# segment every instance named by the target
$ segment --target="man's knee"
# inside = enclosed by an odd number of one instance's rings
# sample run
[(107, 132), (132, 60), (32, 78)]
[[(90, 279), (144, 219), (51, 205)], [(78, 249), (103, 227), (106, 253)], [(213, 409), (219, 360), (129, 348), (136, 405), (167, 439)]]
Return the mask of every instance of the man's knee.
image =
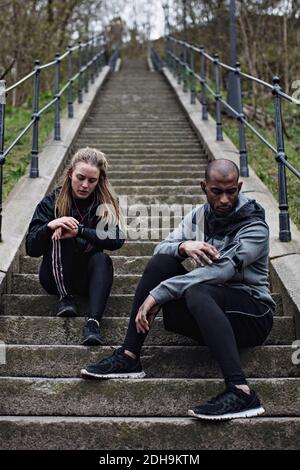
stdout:
[(144, 272), (147, 273), (150, 271), (161, 272), (165, 272), (167, 275), (170, 271), (171, 275), (175, 269), (180, 268), (181, 264), (179, 260), (173, 256), (171, 255), (158, 253), (152, 256), (147, 265)]
[(212, 293), (210, 287), (210, 286), (202, 284), (195, 284), (186, 289), (185, 293), (185, 297), (186, 303), (189, 309), (194, 307), (205, 306), (206, 302), (209, 302), (212, 297)]

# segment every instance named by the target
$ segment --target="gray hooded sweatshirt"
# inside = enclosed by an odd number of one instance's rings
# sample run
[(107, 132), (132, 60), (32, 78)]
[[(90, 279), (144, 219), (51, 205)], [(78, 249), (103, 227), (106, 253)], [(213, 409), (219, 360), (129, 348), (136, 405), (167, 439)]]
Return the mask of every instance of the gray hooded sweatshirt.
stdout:
[(275, 305), (269, 290), (268, 277), (269, 229), (265, 221), (264, 210), (255, 200), (251, 200), (240, 194), (235, 209), (225, 217), (217, 217), (213, 212), (208, 203), (193, 210), (188, 214), (174, 231), (156, 247), (154, 254), (169, 254), (184, 261), (178, 250), (180, 243), (186, 240), (204, 241), (216, 247), (220, 253), (220, 258), (211, 265), (206, 264), (204, 268), (197, 266), (186, 274), (173, 277), (162, 282), (150, 292), (158, 304), (162, 305), (171, 300), (181, 298), (189, 287), (197, 283), (219, 285), (223, 285), (245, 291), (259, 301), (267, 305), (273, 310)]

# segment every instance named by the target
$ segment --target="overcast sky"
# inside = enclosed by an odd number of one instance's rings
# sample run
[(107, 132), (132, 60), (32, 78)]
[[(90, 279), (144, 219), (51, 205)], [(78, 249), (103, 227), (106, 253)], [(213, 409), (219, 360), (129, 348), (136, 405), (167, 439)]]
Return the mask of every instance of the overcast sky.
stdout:
[[(162, 6), (162, 0), (127, 0), (124, 5), (124, 1), (112, 0), (110, 6), (114, 12), (114, 16), (121, 16), (127, 23), (128, 27), (132, 27), (136, 19), (139, 28), (148, 23), (148, 17), (150, 18), (151, 30), (151, 39), (156, 39), (164, 34), (164, 12)], [(169, 0), (169, 5), (172, 5), (172, 0)]]

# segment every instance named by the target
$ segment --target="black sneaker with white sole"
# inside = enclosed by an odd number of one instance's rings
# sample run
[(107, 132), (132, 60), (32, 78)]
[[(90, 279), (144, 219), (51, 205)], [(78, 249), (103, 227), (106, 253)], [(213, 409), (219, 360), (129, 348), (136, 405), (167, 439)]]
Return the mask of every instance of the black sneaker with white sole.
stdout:
[(114, 378), (142, 378), (146, 375), (142, 368), (141, 364), (139, 359), (134, 359), (124, 353), (124, 348), (121, 347), (115, 350), (112, 356), (109, 357), (102, 360), (98, 363), (93, 365), (90, 365), (85, 368), (81, 369), (81, 375), (85, 378), (113, 379)]
[(100, 334), (99, 322), (95, 319), (91, 318), (89, 318), (86, 322), (85, 326), (84, 326), (82, 343), (80, 344), (87, 346), (95, 346), (100, 345), (104, 342)]
[(261, 415), (265, 412), (255, 392), (252, 389), (249, 394), (234, 386), (235, 385), (230, 385), (225, 391), (201, 405), (188, 410), (188, 414), (193, 417), (206, 420), (227, 420), (235, 418), (247, 418)]

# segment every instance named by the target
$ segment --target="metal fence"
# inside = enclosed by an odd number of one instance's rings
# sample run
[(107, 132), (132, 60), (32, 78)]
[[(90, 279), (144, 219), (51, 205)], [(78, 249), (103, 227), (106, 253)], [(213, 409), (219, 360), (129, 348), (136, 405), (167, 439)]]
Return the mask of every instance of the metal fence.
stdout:
[[(183, 83), (183, 91), (187, 92), (190, 88), (191, 98), (191, 105), (196, 103), (196, 81), (201, 84), (202, 120), (208, 120), (208, 93), (215, 99), (216, 141), (223, 141), (222, 106), (229, 111), (231, 116), (235, 117), (239, 124), (239, 140), (240, 174), (245, 177), (249, 176), (245, 126), (274, 153), (278, 166), (278, 188), (279, 210), (279, 237), (280, 241), (286, 242), (291, 240), (290, 221), (289, 217), (286, 172), (287, 168), (300, 180), (300, 173), (288, 162), (284, 144), (284, 133), (282, 115), (282, 99), (299, 106), (300, 101), (288, 95), (281, 90), (279, 77), (273, 77), (273, 84), (268, 83), (253, 76), (242, 72), (238, 61), (234, 68), (221, 62), (218, 55), (210, 56), (203, 47), (197, 47), (184, 41), (169, 36), (165, 37), (166, 65), (177, 79), (178, 84)], [(276, 147), (271, 144), (257, 129), (248, 122), (243, 112), (242, 91), (242, 79), (256, 83), (264, 87), (273, 95), (274, 103)], [(235, 75), (238, 99), (237, 109), (233, 109), (222, 97), (221, 82), (222, 69)], [(212, 63), (214, 68), (214, 84), (213, 89), (208, 83), (206, 70), (208, 62)], [(198, 55), (200, 62), (200, 73), (195, 72), (195, 59)]]
[[(30, 177), (35, 178), (39, 176), (38, 154), (39, 152), (39, 122), (41, 117), (49, 108), (53, 107), (54, 115), (54, 140), (61, 140), (61, 128), (60, 121), (61, 107), (60, 100), (64, 93), (67, 92), (67, 109), (69, 118), (73, 118), (74, 84), (77, 80), (77, 97), (78, 103), (83, 103), (83, 95), (89, 91), (89, 82), (94, 83), (95, 77), (97, 77), (102, 68), (107, 62), (107, 55), (106, 46), (103, 35), (99, 35), (83, 43), (79, 41), (74, 47), (69, 46), (66, 51), (62, 55), (56, 54), (54, 60), (42, 66), (39, 61), (35, 61), (33, 71), (13, 85), (6, 89), (6, 81), (0, 80), (0, 241), (1, 241), (3, 193), (3, 169), (5, 161), (11, 151), (32, 127), (32, 142), (30, 172)], [(29, 79), (33, 79), (33, 113), (30, 121), (14, 140), (6, 149), (4, 149), (5, 127), (5, 116), (6, 96)], [(46, 69), (53, 69), (53, 90), (54, 94), (52, 99), (40, 109), (39, 105), (40, 97), (40, 88), (41, 72)], [(66, 60), (67, 77), (65, 83), (61, 83), (61, 63)], [(119, 55), (119, 48), (117, 48), (110, 59), (109, 64), (112, 70), (114, 70), (116, 61)], [(73, 69), (77, 69), (75, 75)]]

